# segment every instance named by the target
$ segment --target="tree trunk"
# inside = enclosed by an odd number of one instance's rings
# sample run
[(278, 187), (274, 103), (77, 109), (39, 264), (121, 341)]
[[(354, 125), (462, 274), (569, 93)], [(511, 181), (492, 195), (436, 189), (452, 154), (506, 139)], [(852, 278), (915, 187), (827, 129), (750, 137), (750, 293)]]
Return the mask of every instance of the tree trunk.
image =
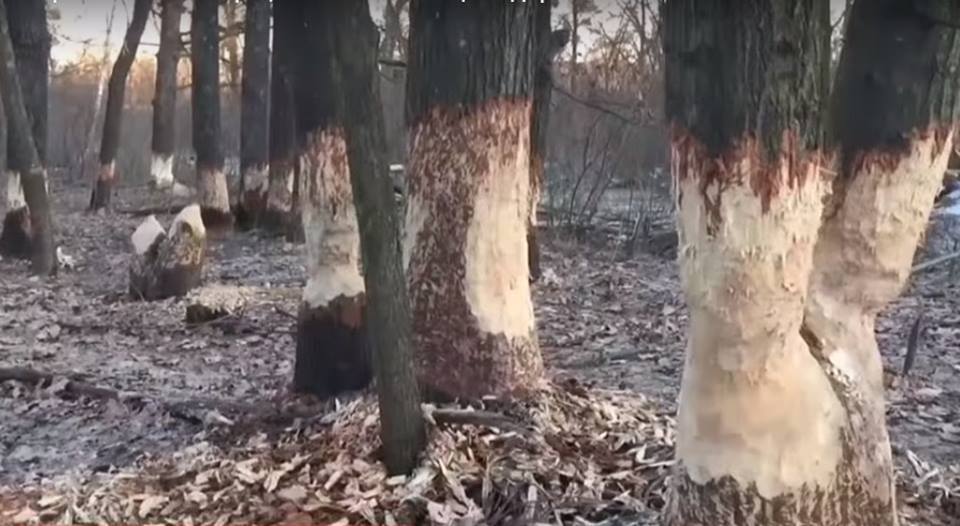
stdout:
[(242, 61), (239, 49), (239, 32), (237, 28), (239, 23), (238, 4), (238, 0), (226, 0), (223, 2), (224, 10), (224, 24), (227, 29), (227, 32), (222, 40), (223, 41), (224, 61), (226, 65), (226, 81), (230, 90), (235, 94), (240, 85), (241, 81)]
[(519, 395), (541, 377), (543, 368), (536, 337), (530, 289), (526, 230), (530, 205), (530, 118), (536, 65), (534, 40), (538, 4), (496, 2), (462, 3), (439, 0), (414, 0), (411, 5), (411, 40), (406, 94), (411, 143), (407, 176), (408, 194), (404, 249), (404, 258), (412, 304), (419, 379), (432, 396)]
[(119, 146), (127, 76), (135, 58), (144, 29), (150, 14), (152, 0), (136, 0), (132, 17), (124, 38), (124, 42), (113, 68), (109, 83), (106, 110), (101, 140), (100, 157), (100, 170), (91, 197), (89, 210), (97, 210), (109, 206), (112, 190), (116, 180), (115, 161)]
[(334, 5), (310, 8), (307, 24), (311, 31), (297, 33), (295, 37), (301, 45), (295, 72), (295, 102), (299, 140), (304, 146), (300, 161), (303, 193), (302, 213), (306, 240), (308, 277), (299, 314), (294, 384), (296, 389), (324, 397), (367, 386), (372, 375), (365, 333), (366, 301), (363, 278), (360, 272), (359, 236), (350, 178), (350, 171), (342, 123), (336, 111), (337, 86), (332, 75), (333, 43), (327, 31), (320, 31), (334, 13)]
[(269, 60), (270, 0), (247, 0), (245, 19), (245, 38), (243, 55), (241, 126), (241, 156), (240, 203), (237, 220), (245, 229), (258, 223), (265, 205), (268, 175), (268, 130), (269, 108), (268, 92), (270, 71)]
[[(27, 232), (31, 233), (30, 248), (33, 272), (43, 276), (55, 274), (56, 268), (53, 224), (47, 192), (46, 173), (36, 146), (34, 135), (39, 131), (46, 132), (46, 109), (36, 112), (32, 130), (21, 85), (21, 75), (28, 71), (33, 75), (26, 75), (32, 83), (26, 86), (41, 88), (36, 83), (43, 84), (43, 102), (46, 102), (46, 76), (41, 77), (38, 73), (47, 71), (46, 60), (42, 68), (38, 63), (45, 53), (49, 55), (49, 36), (47, 32), (45, 6), (39, 1), (40, 6), (22, 4), (13, 10), (20, 18), (8, 17), (8, 11), (3, 2), (0, 6), (0, 91), (9, 129), (8, 155), (12, 172), (19, 173), (27, 207), (29, 211)], [(11, 38), (10, 20), (24, 24), (16, 29), (32, 43), (27, 49), (36, 55), (24, 55), (25, 63), (19, 68)], [(32, 97), (31, 102), (39, 100)]]
[(223, 169), (223, 155), (221, 145), (219, 40), (218, 29), (218, 0), (195, 0), (192, 17), (191, 33), (192, 83), (193, 142), (196, 155), (197, 181), (202, 220), (208, 231), (215, 232), (230, 228), (233, 222), (226, 179)]
[(425, 446), (425, 432), (413, 359), (411, 318), (399, 247), (399, 229), (392, 182), (386, 157), (387, 145), (380, 97), (377, 61), (377, 30), (370, 16), (368, 1), (353, 1), (307, 8), (309, 22), (327, 18), (337, 64), (339, 106), (359, 226), (368, 306), (367, 337), (373, 348), (373, 361), (377, 379), (382, 441), (389, 474), (409, 474), (416, 465), (418, 456)]
[[(22, 96), (29, 122), (28, 128), (32, 131), (35, 145), (41, 164), (45, 162), (47, 133), (47, 106), (50, 39), (46, 19), (45, 2), (41, 0), (7, 1), (10, 35), (20, 84), (24, 89)], [(15, 166), (29, 164), (25, 161), (17, 158), (18, 152), (14, 145), (15, 133), (11, 131), (7, 135), (8, 146), (7, 165), (7, 208), (0, 237), (0, 255), (10, 257), (29, 258), (34, 251), (31, 242), (33, 235), (21, 177)]]
[(162, 5), (159, 49), (157, 53), (157, 61), (153, 110), (151, 177), (153, 186), (161, 189), (172, 188), (174, 184), (173, 172), (176, 130), (175, 122), (176, 114), (177, 76), (181, 44), (180, 39), (180, 25), (184, 7), (183, 0), (162, 0)]
[(76, 160), (77, 161), (81, 181), (86, 177), (88, 164), (93, 163), (96, 154), (94, 142), (103, 104), (104, 95), (108, 81), (109, 60), (111, 55), (111, 39), (113, 24), (118, 0), (113, 0), (106, 24), (101, 58), (98, 62), (97, 69), (97, 86), (93, 109), (86, 132), (82, 149)]
[(298, 25), (302, 26), (302, 13), (299, 1), (293, 0), (274, 0), (273, 7), (274, 30), (272, 51), (269, 129), (269, 175), (266, 207), (260, 225), (269, 230), (283, 232), (290, 221), (299, 221), (299, 217), (291, 218), (290, 213), (293, 208), (294, 176), (297, 151), (296, 138), (296, 115), (294, 103), (294, 78), (293, 63), (296, 59), (296, 35), (300, 33)]

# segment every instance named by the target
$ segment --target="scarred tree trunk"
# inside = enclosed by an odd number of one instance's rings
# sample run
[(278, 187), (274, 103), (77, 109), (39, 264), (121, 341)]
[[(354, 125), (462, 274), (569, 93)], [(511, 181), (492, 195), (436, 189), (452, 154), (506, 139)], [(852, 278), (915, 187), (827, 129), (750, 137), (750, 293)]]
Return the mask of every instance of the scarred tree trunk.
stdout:
[(193, 9), (191, 31), (193, 143), (196, 154), (196, 173), (202, 219), (206, 228), (214, 232), (229, 228), (233, 223), (226, 179), (223, 169), (223, 156), (221, 147), (220, 98), (219, 85), (220, 81), (218, 22), (218, 0), (195, 0)]
[[(24, 31), (36, 46), (27, 49), (38, 54), (49, 53), (49, 37), (46, 26), (46, 16), (43, 2), (37, 2), (40, 6), (20, 4), (13, 12), (17, 14), (18, 18), (9, 17), (5, 2), (0, 4), (0, 95), (9, 127), (9, 146), (8, 153), (11, 170), (20, 174), (23, 193), (29, 214), (30, 250), (33, 271), (40, 276), (55, 274), (56, 266), (53, 225), (47, 191), (46, 173), (33, 136), (39, 128), (46, 134), (46, 109), (37, 113), (32, 131), (25, 103), (20, 76), (27, 71), (34, 74), (29, 80), (43, 85), (43, 101), (45, 105), (47, 78), (37, 73), (47, 71), (46, 63), (41, 67), (35, 62), (27, 62), (19, 71), (10, 32), (11, 20), (26, 25), (18, 27), (18, 31)], [(38, 61), (40, 56), (28, 56)]]
[(157, 54), (157, 63), (153, 109), (151, 176), (152, 184), (158, 188), (171, 188), (174, 183), (173, 171), (175, 147), (175, 126), (177, 82), (177, 74), (180, 52), (180, 26), (185, 0), (162, 0), (160, 42)]
[(97, 210), (109, 206), (112, 190), (116, 180), (115, 159), (118, 151), (127, 77), (136, 55), (143, 32), (150, 14), (151, 0), (135, 0), (132, 18), (126, 32), (123, 45), (114, 64), (109, 82), (107, 100), (100, 151), (100, 170), (91, 197), (89, 206), (90, 210)]
[(238, 216), (238, 223), (247, 228), (257, 224), (265, 206), (268, 176), (268, 113), (269, 61), (270, 0), (247, 0), (246, 7), (243, 58), (241, 124), (241, 161), (240, 198)]
[(300, 160), (303, 194), (302, 214), (306, 241), (308, 278), (299, 314), (294, 384), (296, 390), (331, 397), (343, 391), (365, 387), (372, 376), (364, 326), (366, 305), (364, 280), (360, 272), (359, 236), (343, 127), (336, 110), (336, 95), (338, 88), (332, 75), (332, 42), (327, 31), (320, 31), (336, 9), (331, 3), (303, 10), (305, 25), (312, 30), (297, 35), (303, 46), (297, 56), (295, 96), (299, 142), (304, 145)]
[(337, 59), (338, 107), (343, 127), (361, 238), (365, 284), (369, 299), (368, 308), (367, 336), (373, 348), (373, 362), (376, 373), (382, 438), (385, 463), (390, 474), (408, 474), (417, 464), (418, 454), (425, 446), (425, 432), (414, 365), (410, 311), (399, 249), (399, 228), (392, 181), (386, 159), (387, 147), (377, 71), (377, 30), (370, 16), (367, 0), (352, 0), (348, 2), (331, 2), (326, 8), (308, 7), (308, 21), (322, 19), (324, 13), (312, 14), (318, 11), (333, 11), (327, 17), (334, 55)]
[[(20, 85), (23, 89), (22, 96), (34, 142), (41, 164), (45, 163), (46, 155), (48, 81), (50, 38), (46, 19), (45, 2), (41, 0), (6, 1), (9, 24), (9, 35), (12, 43)], [(16, 167), (28, 164), (25, 160), (17, 158), (18, 152), (14, 145), (15, 133), (12, 124), (6, 138), (8, 142), (6, 200), (7, 207), (0, 236), (0, 255), (11, 257), (29, 258), (33, 252), (31, 241), (33, 235), (28, 208), (20, 173)], [(13, 114), (8, 110), (8, 119)]]
[(526, 228), (530, 211), (530, 126), (535, 58), (536, 11), (544, 6), (534, 3), (482, 2), (463, 3), (440, 0), (413, 0), (411, 7), (411, 39), (406, 93), (411, 142), (404, 252), (413, 311), (419, 382), (435, 396), (519, 395), (542, 375), (542, 360), (537, 343), (530, 292)]
[(293, 207), (294, 175), (297, 152), (296, 137), (296, 115), (294, 103), (294, 73), (293, 63), (296, 59), (296, 39), (303, 21), (300, 1), (292, 0), (273, 0), (273, 16), (274, 20), (269, 118), (269, 175), (266, 208), (261, 218), (261, 226), (269, 230), (284, 231), (289, 221), (299, 219), (289, 217)]

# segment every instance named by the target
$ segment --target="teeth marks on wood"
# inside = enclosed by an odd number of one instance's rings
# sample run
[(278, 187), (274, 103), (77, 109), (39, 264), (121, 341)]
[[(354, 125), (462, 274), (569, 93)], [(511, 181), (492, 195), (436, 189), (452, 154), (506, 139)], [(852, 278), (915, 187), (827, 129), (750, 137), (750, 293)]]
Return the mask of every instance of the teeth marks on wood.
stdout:
[(129, 268), (129, 293), (134, 299), (155, 300), (171, 297), (183, 296), (200, 284), (206, 249), (206, 231), (201, 216), (201, 211), (199, 205), (190, 205), (182, 210), (174, 220), (169, 233), (165, 232), (153, 216), (148, 217), (135, 232), (131, 239), (134, 249)]

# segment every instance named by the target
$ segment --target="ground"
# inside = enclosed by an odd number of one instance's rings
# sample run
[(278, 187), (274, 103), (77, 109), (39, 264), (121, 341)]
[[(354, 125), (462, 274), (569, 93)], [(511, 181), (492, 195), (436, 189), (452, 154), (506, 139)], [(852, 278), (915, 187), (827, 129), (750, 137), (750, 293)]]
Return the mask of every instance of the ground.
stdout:
[[(248, 297), (244, 311), (224, 319), (190, 326), (184, 321), (185, 301), (176, 299), (147, 303), (126, 296), (129, 235), (143, 218), (130, 212), (159, 202), (145, 187), (119, 188), (111, 214), (86, 214), (88, 187), (53, 185), (59, 242), (74, 264), (46, 283), (30, 277), (26, 261), (0, 260), (0, 370), (22, 367), (119, 392), (119, 398), (109, 399), (70, 396), (71, 385), (56, 379), (39, 387), (19, 381), (0, 381), (0, 523), (23, 505), (21, 496), (50, 485), (82, 487), (103, 474), (176, 457), (186, 450), (211, 444), (224, 450), (249, 444), (252, 436), (282, 437), (310, 415), (336, 409), (340, 402), (322, 402), (289, 396), (294, 344), (295, 314), (305, 276), (301, 247), (254, 233), (237, 233), (211, 241), (204, 282), (238, 285)], [(649, 398), (650, 420), (669, 428), (682, 369), (686, 316), (674, 260), (639, 253), (627, 259), (609, 239), (574, 240), (553, 231), (543, 233), (543, 278), (534, 288), (539, 340), (551, 375), (559, 384), (592, 386), (635, 393)], [(901, 481), (901, 512), (907, 524), (955, 524), (960, 514), (960, 279), (949, 280), (946, 270), (935, 269), (916, 277), (902, 296), (878, 321), (877, 331), (890, 379), (888, 418)], [(911, 328), (921, 313), (923, 331), (914, 365), (906, 378), (899, 377)], [(140, 496), (140, 510), (149, 512), (161, 504)], [(659, 443), (670, 445), (669, 432), (656, 431)], [(159, 214), (160, 223), (169, 225), (173, 214)], [(657, 507), (657, 500), (647, 496), (643, 504)], [(668, 461), (657, 465), (662, 474)]]

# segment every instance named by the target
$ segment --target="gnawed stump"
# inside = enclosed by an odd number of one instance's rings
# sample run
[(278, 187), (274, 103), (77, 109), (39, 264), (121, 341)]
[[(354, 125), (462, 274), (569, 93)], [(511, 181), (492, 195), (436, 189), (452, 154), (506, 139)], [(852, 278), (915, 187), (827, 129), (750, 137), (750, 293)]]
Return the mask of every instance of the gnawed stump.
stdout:
[(199, 205), (191, 205), (184, 208), (175, 218), (168, 235), (154, 216), (150, 216), (139, 226), (131, 237), (135, 253), (130, 265), (129, 273), (130, 277), (129, 292), (133, 297), (148, 300), (154, 300), (177, 296), (182, 296), (200, 284), (206, 245), (206, 231), (200, 215)]
[(207, 322), (239, 314), (246, 304), (246, 298), (236, 286), (213, 285), (196, 289), (189, 294), (189, 302), (186, 308), (185, 321), (190, 324)]
[(342, 393), (365, 388), (372, 379), (372, 365), (363, 325), (365, 314), (365, 295), (353, 297), (338, 296), (324, 306), (311, 307), (305, 303), (301, 304), (298, 316), (296, 355), (294, 374), (294, 391), (313, 394), (321, 398), (336, 396)]

